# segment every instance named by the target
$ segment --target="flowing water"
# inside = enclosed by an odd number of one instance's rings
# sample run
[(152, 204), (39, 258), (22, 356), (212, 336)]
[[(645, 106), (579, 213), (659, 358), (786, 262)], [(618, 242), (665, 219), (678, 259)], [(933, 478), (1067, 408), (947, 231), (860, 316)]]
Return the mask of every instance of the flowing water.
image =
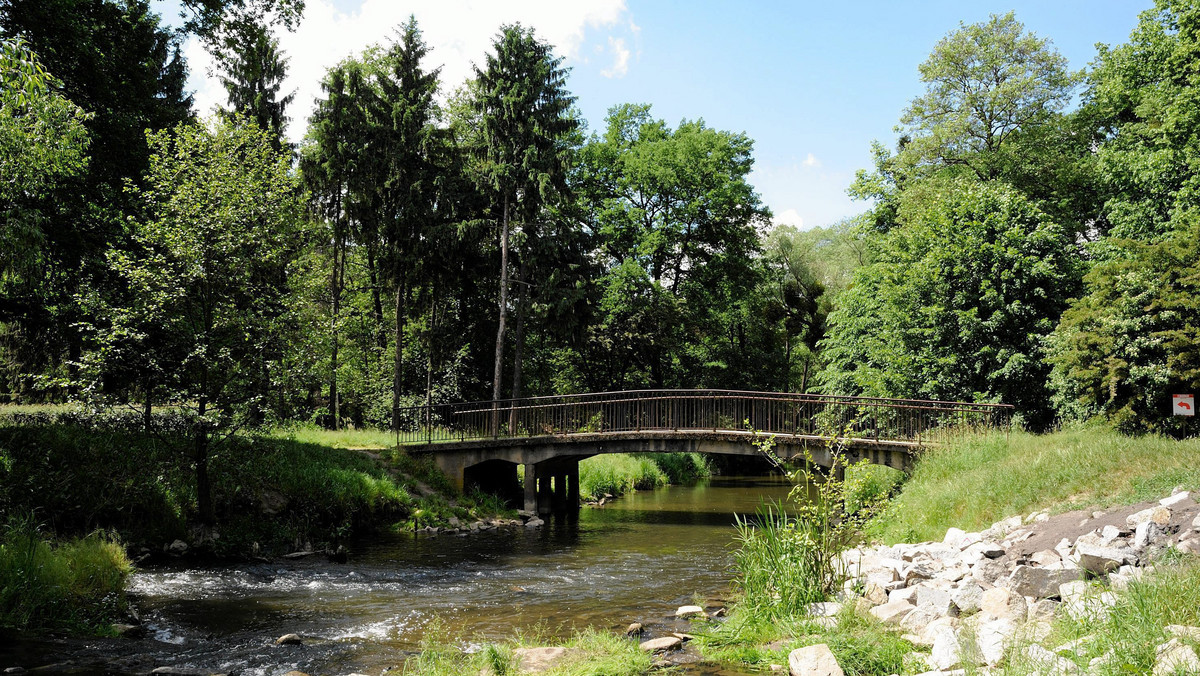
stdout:
[[(785, 497), (789, 487), (781, 477), (718, 477), (699, 485), (635, 493), (598, 508), (584, 508), (577, 519), (551, 519), (540, 529), (500, 529), (463, 536), (418, 537), (395, 534), (358, 544), (348, 563), (338, 565), (321, 558), (226, 567), (146, 569), (135, 574), (129, 587), (147, 632), (145, 638), (38, 646), (26, 644), (0, 653), (0, 669), (43, 649), (59, 659), (89, 655), (134, 671), (164, 665), (249, 674), (282, 674), (293, 669), (315, 674), (377, 673), (404, 663), (431, 629), (467, 647), (536, 631), (552, 638), (586, 626), (622, 631), (630, 622), (641, 622), (655, 635), (684, 628), (672, 619), (676, 607), (699, 601), (717, 604), (730, 593), (734, 514), (751, 514), (762, 501)], [(274, 639), (290, 632), (304, 637), (304, 646), (274, 646)], [(692, 673), (732, 673), (697, 666)]]

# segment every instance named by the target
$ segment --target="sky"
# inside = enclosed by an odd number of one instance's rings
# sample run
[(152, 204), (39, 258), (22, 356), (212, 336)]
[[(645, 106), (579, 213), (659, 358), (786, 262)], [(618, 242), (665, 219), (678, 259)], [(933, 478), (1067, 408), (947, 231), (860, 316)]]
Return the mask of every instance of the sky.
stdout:
[[(461, 85), (484, 58), (501, 24), (518, 22), (533, 28), (539, 38), (551, 44), (570, 70), (568, 84), (591, 132), (602, 132), (607, 109), (622, 103), (649, 103), (653, 114), (674, 126), (682, 120), (703, 119), (709, 127), (748, 134), (755, 142), (755, 168), (749, 179), (776, 220), (805, 229), (827, 226), (866, 210), (845, 194), (857, 170), (871, 168), (870, 144), (874, 139), (894, 147), (894, 128), (906, 104), (925, 90), (917, 70), (940, 39), (960, 26), (1010, 11), (1038, 36), (1049, 38), (1075, 69), (1085, 68), (1096, 57), (1096, 43), (1122, 44), (1151, 0), (792, 0), (452, 0), (308, 0), (304, 17), (296, 31), (277, 34), (290, 63), (284, 90), (296, 92), (288, 134), (295, 141), (302, 139), (325, 70), (343, 59), (390, 39), (399, 25), (414, 15), (429, 47), (428, 67), (441, 67), (443, 97)], [(197, 108), (205, 115), (224, 102), (224, 92), (211, 73), (212, 59), (194, 38), (184, 43)], [(179, 23), (177, 0), (154, 0), (153, 5), (167, 23)]]

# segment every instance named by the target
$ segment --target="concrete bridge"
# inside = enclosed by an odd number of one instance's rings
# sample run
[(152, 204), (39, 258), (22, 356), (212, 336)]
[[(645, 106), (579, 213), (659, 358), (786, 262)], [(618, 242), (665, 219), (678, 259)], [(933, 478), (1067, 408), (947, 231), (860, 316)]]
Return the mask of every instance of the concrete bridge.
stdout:
[[(599, 454), (690, 452), (764, 457), (763, 441), (770, 440), (772, 460), (788, 462), (799, 459), (837, 470), (863, 459), (907, 471), (917, 451), (931, 443), (931, 436), (952, 428), (1007, 428), (1013, 408), (1009, 405), (720, 390), (643, 390), (452, 404), (406, 409), (402, 418), (407, 424), (397, 435), (397, 444), (415, 455), (430, 455), (459, 490), (477, 487), (537, 513), (579, 507), (579, 461)], [(524, 484), (519, 479), (518, 466), (524, 466)]]

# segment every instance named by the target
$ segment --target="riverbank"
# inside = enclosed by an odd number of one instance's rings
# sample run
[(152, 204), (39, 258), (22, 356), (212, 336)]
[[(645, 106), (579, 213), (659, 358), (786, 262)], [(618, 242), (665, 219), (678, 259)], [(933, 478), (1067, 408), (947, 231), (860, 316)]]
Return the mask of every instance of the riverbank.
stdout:
[[(1023, 433), (959, 438), (923, 455), (897, 495), (866, 525), (866, 537), (877, 544), (854, 547), (837, 559), (850, 579), (828, 596), (828, 603), (802, 604), (785, 612), (743, 598), (726, 622), (703, 633), (700, 650), (711, 658), (757, 668), (789, 669), (789, 658), (811, 665), (813, 660), (838, 667), (826, 673), (791, 665), (793, 674), (932, 674), (1153, 674), (1200, 672), (1200, 662), (1192, 662), (1200, 628), (1200, 510), (1190, 492), (1200, 488), (1200, 441), (1125, 437), (1101, 428), (1084, 428), (1037, 436)], [(786, 579), (789, 571), (755, 571), (762, 578)]]

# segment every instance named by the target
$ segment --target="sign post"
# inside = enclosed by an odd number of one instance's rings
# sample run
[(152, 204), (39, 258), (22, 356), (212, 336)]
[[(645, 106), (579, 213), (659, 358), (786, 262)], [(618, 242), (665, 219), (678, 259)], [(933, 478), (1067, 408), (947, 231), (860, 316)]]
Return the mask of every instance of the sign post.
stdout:
[(1193, 394), (1174, 394), (1172, 397), (1172, 414), (1178, 416), (1195, 416), (1195, 398)]

